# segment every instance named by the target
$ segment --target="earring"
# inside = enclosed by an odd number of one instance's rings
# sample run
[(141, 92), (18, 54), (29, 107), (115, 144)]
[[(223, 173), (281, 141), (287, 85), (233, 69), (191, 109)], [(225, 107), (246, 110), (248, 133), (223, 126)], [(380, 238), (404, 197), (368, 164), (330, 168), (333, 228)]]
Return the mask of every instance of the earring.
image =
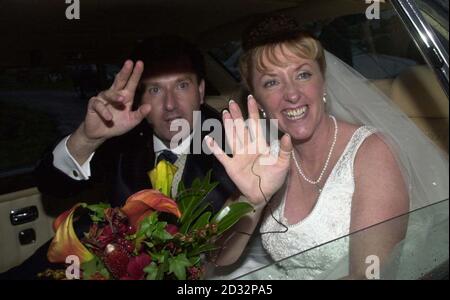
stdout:
[(325, 97), (327, 97), (327, 93), (325, 92), (323, 96), (323, 101), (326, 105), (327, 102), (327, 98)]
[(264, 110), (261, 110), (262, 115), (265, 120), (267, 118), (266, 114)]

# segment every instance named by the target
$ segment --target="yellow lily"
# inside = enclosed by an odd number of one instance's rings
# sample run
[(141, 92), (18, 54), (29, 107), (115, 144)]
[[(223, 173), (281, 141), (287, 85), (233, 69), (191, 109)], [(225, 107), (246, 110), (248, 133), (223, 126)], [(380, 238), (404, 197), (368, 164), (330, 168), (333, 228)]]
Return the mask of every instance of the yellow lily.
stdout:
[(93, 254), (80, 242), (73, 228), (73, 215), (77, 208), (86, 205), (82, 203), (77, 204), (69, 210), (61, 214), (54, 222), (53, 226), (56, 231), (55, 237), (53, 239), (47, 253), (48, 260), (53, 263), (65, 263), (68, 256), (73, 255), (77, 256), (80, 260), (81, 263), (89, 261), (94, 258)]
[(175, 174), (178, 168), (174, 165), (164, 160), (161, 160), (154, 169), (148, 172), (149, 177), (152, 184), (153, 189), (158, 190), (163, 194), (170, 198), (171, 192), (172, 182)]

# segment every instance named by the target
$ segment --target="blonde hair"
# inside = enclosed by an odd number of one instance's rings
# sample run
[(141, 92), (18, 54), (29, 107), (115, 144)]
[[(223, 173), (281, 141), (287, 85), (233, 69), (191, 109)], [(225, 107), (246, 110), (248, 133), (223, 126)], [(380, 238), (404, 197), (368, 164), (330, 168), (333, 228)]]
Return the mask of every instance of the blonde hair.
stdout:
[(314, 38), (309, 34), (305, 32), (299, 32), (296, 37), (275, 43), (269, 43), (250, 49), (243, 53), (240, 59), (239, 66), (240, 71), (243, 81), (247, 88), (251, 91), (253, 90), (252, 81), (251, 81), (253, 66), (260, 72), (267, 70), (267, 66), (265, 62), (278, 66), (283, 67), (287, 65), (286, 60), (279, 60), (281, 59), (274, 54), (279, 50), (288, 61), (292, 61), (286, 51), (290, 52), (295, 55), (292, 59), (299, 58), (315, 60), (319, 65), (320, 71), (325, 75), (326, 67), (325, 55), (323, 47), (319, 41)]

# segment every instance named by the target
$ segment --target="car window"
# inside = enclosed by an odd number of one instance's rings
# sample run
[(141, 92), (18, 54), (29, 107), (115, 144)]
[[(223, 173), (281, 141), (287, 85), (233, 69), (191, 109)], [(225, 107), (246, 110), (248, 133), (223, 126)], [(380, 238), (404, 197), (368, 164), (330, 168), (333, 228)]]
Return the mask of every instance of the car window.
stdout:
[(7, 66), (0, 69), (0, 191), (4, 193), (32, 186), (31, 172), (44, 152), (54, 145), (58, 140), (74, 131), (82, 121), (85, 114), (88, 100), (103, 87), (111, 82), (119, 67), (113, 64), (95, 64), (82, 61), (79, 57), (67, 58), (68, 64), (51, 66), (42, 62), (42, 54), (38, 51), (30, 51), (29, 56), (30, 63), (26, 66)]
[[(408, 67), (425, 63), (421, 55), (406, 31), (401, 21), (394, 11), (392, 9), (382, 11), (379, 19), (370, 20), (363, 14), (350, 15), (303, 25), (305, 29), (315, 34), (327, 50), (333, 53), (367, 78), (372, 79), (380, 79), (393, 78)], [(238, 80), (240, 79), (238, 67), (239, 57), (242, 52), (239, 41), (228, 41), (220, 46), (210, 50), (210, 54), (215, 58)]]
[(25, 172), (31, 170), (46, 148), (57, 139), (57, 137), (72, 131), (81, 118), (84, 104), (77, 92), (68, 68), (52, 68), (38, 65), (39, 54), (31, 52), (30, 59), (34, 67), (16, 67), (2, 68), (0, 76), (0, 103), (1, 107), (0, 116), (0, 173), (2, 177)]
[(423, 59), (403, 26), (401, 21), (393, 10), (385, 10), (380, 12), (380, 18), (370, 20), (363, 14), (340, 17), (333, 20), (321, 28), (317, 37), (323, 42), (325, 48), (343, 60), (368, 79), (379, 79), (394, 78), (404, 70), (411, 66), (424, 63)]
[(209, 54), (221, 64), (233, 77), (237, 81), (241, 80), (239, 69), (239, 58), (242, 52), (240, 41), (233, 40), (224, 43), (224, 44), (218, 47), (213, 48), (209, 50)]
[[(369, 19), (364, 12), (304, 23), (303, 27), (317, 37), (321, 42), (326, 50), (334, 54), (370, 81), (374, 87), (392, 99), (415, 124), (431, 139), (440, 147), (448, 153), (448, 100), (432, 70), (427, 65), (415, 42), (408, 33), (402, 21), (391, 5), (387, 5), (380, 10), (379, 18)], [(239, 56), (242, 51), (239, 41), (233, 40), (211, 50), (211, 55), (215, 58), (239, 81), (239, 72), (238, 68)]]

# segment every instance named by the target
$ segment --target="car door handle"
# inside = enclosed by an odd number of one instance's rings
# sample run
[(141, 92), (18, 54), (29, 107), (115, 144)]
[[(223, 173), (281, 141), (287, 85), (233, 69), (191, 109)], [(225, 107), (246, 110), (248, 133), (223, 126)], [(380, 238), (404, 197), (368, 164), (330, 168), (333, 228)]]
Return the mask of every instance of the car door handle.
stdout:
[(10, 220), (12, 225), (18, 225), (31, 222), (37, 219), (39, 215), (38, 210), (36, 206), (30, 206), (28, 207), (22, 208), (10, 211)]

